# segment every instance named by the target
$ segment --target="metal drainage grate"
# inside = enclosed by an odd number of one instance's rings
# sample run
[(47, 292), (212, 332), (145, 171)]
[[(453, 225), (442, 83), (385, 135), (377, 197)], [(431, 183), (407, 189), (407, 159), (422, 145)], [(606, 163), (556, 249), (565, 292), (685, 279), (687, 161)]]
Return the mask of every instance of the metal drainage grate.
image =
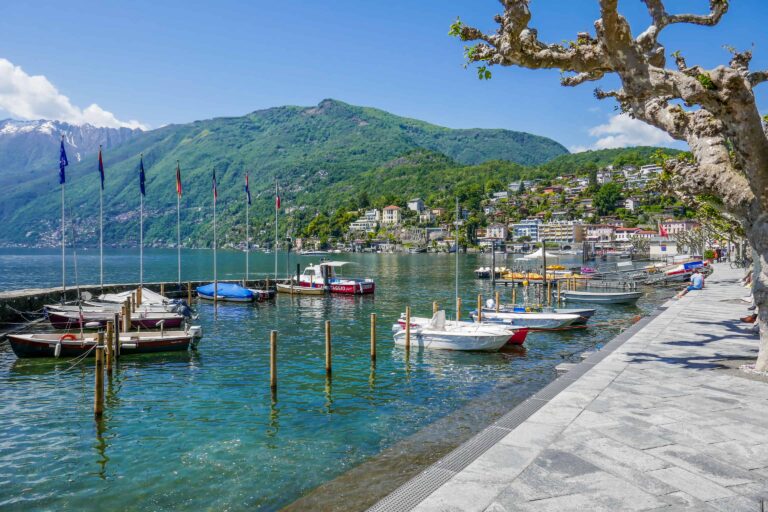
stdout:
[(432, 466), (417, 476), (407, 482), (383, 499), (370, 508), (368, 512), (406, 512), (411, 510), (436, 490), (451, 479), (457, 473)]
[(479, 433), (437, 462), (435, 466), (457, 472), (462, 470), (479, 457), (499, 441), (509, 434), (510, 430), (492, 425)]

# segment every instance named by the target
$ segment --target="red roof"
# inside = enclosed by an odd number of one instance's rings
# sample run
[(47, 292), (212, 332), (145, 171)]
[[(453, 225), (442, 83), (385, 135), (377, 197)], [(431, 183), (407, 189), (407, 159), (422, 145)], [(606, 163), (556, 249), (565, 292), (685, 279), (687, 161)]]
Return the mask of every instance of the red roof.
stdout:
[(392, 205), (384, 207), (384, 210), (400, 210), (401, 208), (397, 206)]

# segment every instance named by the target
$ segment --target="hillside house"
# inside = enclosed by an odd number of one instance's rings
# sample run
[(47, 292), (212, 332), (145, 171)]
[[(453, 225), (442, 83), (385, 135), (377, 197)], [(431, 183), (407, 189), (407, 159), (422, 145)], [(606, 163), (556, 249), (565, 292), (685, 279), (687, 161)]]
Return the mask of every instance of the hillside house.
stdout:
[(425, 206), (424, 201), (420, 198), (416, 198), (408, 201), (407, 204), (407, 208), (410, 210), (420, 214), (421, 212), (425, 210)]
[(402, 220), (402, 215), (401, 208), (397, 206), (391, 205), (383, 208), (382, 222), (383, 224), (392, 226), (396, 226), (400, 224)]

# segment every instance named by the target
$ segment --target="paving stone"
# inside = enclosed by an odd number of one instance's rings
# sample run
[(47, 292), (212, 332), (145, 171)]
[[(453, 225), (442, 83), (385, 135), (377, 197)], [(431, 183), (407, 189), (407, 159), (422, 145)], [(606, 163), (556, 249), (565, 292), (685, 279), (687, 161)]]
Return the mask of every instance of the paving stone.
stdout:
[(716, 510), (723, 512), (751, 512), (760, 511), (760, 501), (749, 499), (742, 496), (735, 496), (733, 497), (723, 498), (710, 501), (708, 504)]
[(724, 487), (720, 486), (705, 478), (687, 471), (678, 467), (671, 467), (649, 472), (649, 474), (686, 493), (696, 498), (705, 501), (732, 496), (735, 494)]
[(737, 485), (752, 482), (752, 475), (747, 471), (725, 463), (691, 448), (679, 445), (673, 445), (649, 450), (648, 452), (677, 466), (704, 477), (720, 485), (725, 486)]
[(646, 429), (642, 429), (629, 425), (624, 424), (619, 427), (609, 428), (602, 431), (606, 436), (622, 443), (642, 450), (668, 445), (672, 443), (669, 439), (657, 435)]

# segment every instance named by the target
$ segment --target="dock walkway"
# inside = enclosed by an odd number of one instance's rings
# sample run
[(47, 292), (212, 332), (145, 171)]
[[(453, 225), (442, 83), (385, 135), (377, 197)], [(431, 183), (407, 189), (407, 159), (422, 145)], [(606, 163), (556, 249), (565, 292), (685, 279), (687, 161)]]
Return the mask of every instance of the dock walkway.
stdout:
[(737, 318), (746, 314), (746, 304), (738, 299), (749, 293), (736, 281), (744, 272), (720, 263), (703, 290), (666, 303), (655, 315), (644, 319), (515, 409), (378, 503), (370, 510), (465, 511), (679, 511), (761, 511), (761, 501), (768, 498), (768, 382), (748, 377), (735, 368), (757, 355), (758, 337)]

